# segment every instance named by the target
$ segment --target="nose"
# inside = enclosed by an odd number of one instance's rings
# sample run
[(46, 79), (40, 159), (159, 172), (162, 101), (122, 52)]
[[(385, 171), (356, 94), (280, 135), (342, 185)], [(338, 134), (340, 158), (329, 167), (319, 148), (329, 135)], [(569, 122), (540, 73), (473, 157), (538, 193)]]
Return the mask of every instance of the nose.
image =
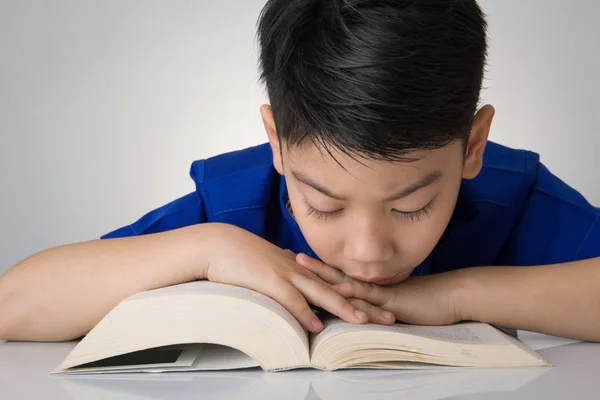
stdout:
[(394, 255), (394, 245), (392, 237), (383, 229), (372, 222), (366, 222), (347, 233), (344, 248), (344, 257), (348, 260), (360, 265), (364, 265), (365, 267), (372, 266), (371, 271), (365, 271), (365, 273), (361, 273), (357, 271), (359, 275), (369, 278), (375, 279), (382, 276), (377, 274), (377, 269), (375, 266), (381, 266), (391, 261)]

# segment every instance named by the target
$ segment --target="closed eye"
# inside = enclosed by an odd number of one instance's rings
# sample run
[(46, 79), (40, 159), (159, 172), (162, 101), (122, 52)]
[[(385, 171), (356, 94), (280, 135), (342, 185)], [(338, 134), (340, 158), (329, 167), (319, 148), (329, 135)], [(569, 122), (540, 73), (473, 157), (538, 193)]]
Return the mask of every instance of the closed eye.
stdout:
[(402, 211), (394, 209), (391, 211), (396, 215), (408, 219), (412, 222), (416, 222), (420, 221), (423, 217), (427, 217), (432, 209), (433, 199), (426, 205), (422, 208), (418, 210), (412, 211)]
[(307, 216), (312, 217), (318, 220), (324, 220), (333, 218), (338, 215), (344, 210), (342, 209), (341, 209), (333, 211), (324, 211), (318, 210), (313, 207), (305, 201), (305, 204), (307, 208)]
[[(433, 198), (427, 205), (422, 208), (418, 210), (412, 211), (404, 211), (393, 209), (392, 208), (392, 212), (397, 216), (408, 219), (412, 222), (418, 222), (423, 218), (428, 216), (432, 209), (434, 200)], [(332, 211), (322, 211), (315, 208), (308, 203), (309, 202), (304, 201), (307, 209), (306, 215), (309, 217), (312, 217), (318, 220), (325, 220), (333, 218), (339, 215), (343, 210), (343, 209)]]

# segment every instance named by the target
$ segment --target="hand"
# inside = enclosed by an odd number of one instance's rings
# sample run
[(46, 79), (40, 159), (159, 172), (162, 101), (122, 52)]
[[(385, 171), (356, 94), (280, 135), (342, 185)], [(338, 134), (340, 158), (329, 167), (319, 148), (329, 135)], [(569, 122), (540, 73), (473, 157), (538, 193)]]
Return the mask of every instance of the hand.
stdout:
[[(340, 270), (332, 267), (318, 260), (312, 258), (304, 254), (298, 254), (296, 257), (296, 262), (320, 277), (324, 281), (334, 286), (331, 288), (336, 289), (340, 284), (345, 283), (353, 284), (355, 282), (360, 283), (353, 278), (349, 277)], [(394, 314), (387, 309), (384, 305), (371, 302), (366, 299), (353, 296), (348, 296), (347, 300), (358, 309), (364, 312), (368, 315), (368, 321), (384, 325), (392, 325), (395, 321)], [(379, 288), (380, 286), (372, 284), (370, 285)]]
[(219, 224), (218, 237), (216, 242), (217, 246), (202, 277), (211, 281), (244, 287), (265, 294), (281, 304), (310, 332), (321, 332), (323, 325), (311, 309), (307, 302), (324, 309), (350, 323), (366, 323), (368, 319), (366, 314), (358, 309), (335, 291), (331, 289), (331, 285), (324, 281), (315, 274), (297, 264), (294, 255), (247, 231), (232, 225)]
[(456, 308), (454, 297), (456, 285), (455, 274), (451, 272), (425, 276), (411, 277), (400, 283), (388, 286), (380, 286), (360, 281), (344, 282), (331, 287), (345, 298), (357, 298), (390, 311), (394, 314), (396, 319), (400, 322), (419, 325), (448, 325), (463, 320)]

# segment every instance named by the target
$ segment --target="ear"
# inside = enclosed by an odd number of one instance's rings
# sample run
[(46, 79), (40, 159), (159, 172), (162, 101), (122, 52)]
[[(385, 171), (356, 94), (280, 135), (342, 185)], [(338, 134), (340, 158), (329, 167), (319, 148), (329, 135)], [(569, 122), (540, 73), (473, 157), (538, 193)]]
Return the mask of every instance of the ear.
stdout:
[(282, 152), (281, 151), (279, 139), (276, 130), (274, 118), (272, 112), (271, 106), (266, 104), (261, 106), (260, 111), (262, 118), (265, 130), (266, 131), (273, 155), (273, 163), (275, 168), (280, 175), (284, 175), (283, 169), (283, 165), (281, 157)]
[(472, 179), (476, 177), (482, 169), (483, 161), (483, 156), (490, 130), (493, 118), (495, 114), (495, 109), (491, 105), (487, 105), (481, 108), (474, 118), (472, 128), (467, 146), (463, 169), (463, 179)]

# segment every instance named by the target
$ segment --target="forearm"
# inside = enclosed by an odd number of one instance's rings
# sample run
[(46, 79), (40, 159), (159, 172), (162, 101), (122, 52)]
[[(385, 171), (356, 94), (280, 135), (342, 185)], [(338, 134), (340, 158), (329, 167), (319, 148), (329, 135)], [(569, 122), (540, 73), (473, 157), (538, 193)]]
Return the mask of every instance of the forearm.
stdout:
[(491, 267), (471, 268), (455, 271), (459, 286), (456, 304), (459, 314), (465, 319), (480, 321), (507, 327), (534, 331), (558, 336), (590, 341), (600, 341), (600, 258), (555, 265), (528, 267)]
[(88, 332), (101, 318), (124, 298), (138, 292), (190, 281), (200, 278), (210, 258), (210, 241), (214, 236), (209, 223), (151, 235), (107, 240), (99, 240), (63, 246), (42, 251), (22, 261), (0, 277), (0, 339), (30, 341), (58, 341), (75, 339)]

